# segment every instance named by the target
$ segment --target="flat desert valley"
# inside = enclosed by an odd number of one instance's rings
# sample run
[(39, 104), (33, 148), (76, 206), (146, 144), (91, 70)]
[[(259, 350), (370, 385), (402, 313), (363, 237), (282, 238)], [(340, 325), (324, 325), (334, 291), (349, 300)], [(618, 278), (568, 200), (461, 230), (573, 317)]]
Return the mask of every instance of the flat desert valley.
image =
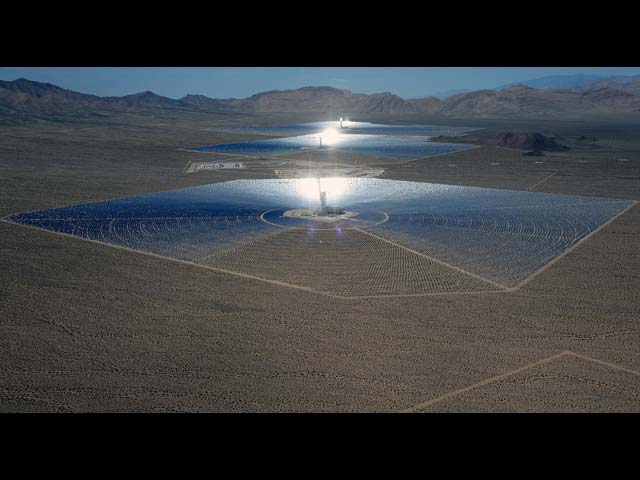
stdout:
[[(0, 410), (7, 412), (174, 412), (639, 412), (640, 404), (640, 207), (634, 202), (640, 199), (640, 124), (620, 117), (574, 121), (461, 119), (373, 114), (353, 119), (383, 124), (420, 124), (477, 127), (467, 135), (474, 148), (405, 161), (365, 155), (325, 151), (260, 158), (192, 151), (188, 147), (265, 139), (265, 135), (226, 126), (286, 125), (330, 119), (311, 115), (174, 114), (156, 118), (145, 116), (90, 122), (0, 127), (0, 218), (0, 323)], [(456, 288), (433, 286), (420, 274), (447, 267), (390, 242), (375, 232), (347, 231), (339, 239), (321, 231), (310, 245), (301, 232), (285, 232), (279, 244), (257, 241), (241, 248), (243, 262), (223, 253), (202, 265), (30, 227), (6, 220), (10, 215), (242, 179), (247, 180), (297, 178), (310, 164), (317, 172), (330, 167), (344, 175), (367, 175), (397, 181), (627, 200), (628, 204), (593, 232), (521, 281), (496, 289), (478, 279), (449, 275)], [(487, 140), (504, 131), (553, 132), (568, 149), (549, 150), (538, 156)], [(242, 163), (242, 168), (200, 168), (213, 162)], [(381, 282), (386, 272), (399, 281), (389, 286)]]

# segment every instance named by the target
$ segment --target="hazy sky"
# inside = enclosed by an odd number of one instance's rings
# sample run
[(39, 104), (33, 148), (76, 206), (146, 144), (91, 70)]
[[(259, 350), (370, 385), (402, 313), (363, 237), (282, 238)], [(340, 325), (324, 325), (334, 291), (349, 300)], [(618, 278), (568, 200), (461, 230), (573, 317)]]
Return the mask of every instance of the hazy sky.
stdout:
[(579, 74), (614, 75), (640, 75), (640, 67), (490, 67), (253, 67), (131, 67), (121, 68), (67, 67), (0, 67), (0, 80), (12, 80), (23, 77), (33, 80), (52, 83), (72, 90), (104, 96), (119, 96), (147, 90), (172, 98), (179, 98), (187, 94), (201, 94), (216, 98), (242, 98), (265, 90), (297, 88), (308, 85), (328, 85), (363, 93), (371, 93), (389, 91), (403, 97), (423, 96), (454, 89), (468, 89), (491, 88), (508, 83), (550, 75)]

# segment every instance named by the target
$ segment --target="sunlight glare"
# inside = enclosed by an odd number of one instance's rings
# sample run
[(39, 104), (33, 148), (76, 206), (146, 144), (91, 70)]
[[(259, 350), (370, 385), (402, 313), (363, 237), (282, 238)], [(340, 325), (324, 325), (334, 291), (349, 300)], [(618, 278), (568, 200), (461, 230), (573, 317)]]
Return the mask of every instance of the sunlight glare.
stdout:
[(329, 128), (322, 131), (319, 135), (322, 140), (322, 146), (334, 146), (340, 142), (342, 136), (337, 129), (333, 128)]
[(319, 201), (319, 192), (322, 191), (327, 192), (327, 200), (329, 204), (335, 206), (336, 201), (348, 190), (348, 178), (333, 177), (331, 178), (319, 178), (320, 188), (318, 184), (318, 178), (309, 178), (299, 179), (297, 182), (296, 188), (298, 195), (308, 200)]

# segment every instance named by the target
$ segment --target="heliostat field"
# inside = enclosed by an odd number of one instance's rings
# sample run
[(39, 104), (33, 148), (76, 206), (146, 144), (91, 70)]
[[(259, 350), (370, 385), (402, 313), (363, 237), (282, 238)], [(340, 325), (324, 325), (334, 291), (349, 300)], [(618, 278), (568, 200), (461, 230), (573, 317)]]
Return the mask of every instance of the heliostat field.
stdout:
[(388, 161), (393, 160), (409, 160), (436, 156), (474, 148), (472, 144), (432, 142), (431, 138), (437, 135), (456, 135), (475, 130), (475, 128), (426, 125), (394, 125), (374, 124), (366, 122), (342, 122), (328, 121), (281, 126), (259, 127), (238, 127), (232, 130), (248, 133), (272, 135), (282, 135), (283, 137), (223, 144), (189, 147), (191, 151), (236, 155), (254, 157), (277, 156), (281, 154), (326, 151), (346, 152), (384, 158)]
[[(363, 178), (326, 178), (281, 180), (240, 180), (13, 215), (4, 220), (194, 263), (219, 270), (325, 294), (346, 297), (439, 294), (506, 290), (514, 287), (634, 203), (625, 200)], [(318, 191), (326, 192), (327, 202), (336, 214), (322, 218), (306, 213), (318, 205)]]

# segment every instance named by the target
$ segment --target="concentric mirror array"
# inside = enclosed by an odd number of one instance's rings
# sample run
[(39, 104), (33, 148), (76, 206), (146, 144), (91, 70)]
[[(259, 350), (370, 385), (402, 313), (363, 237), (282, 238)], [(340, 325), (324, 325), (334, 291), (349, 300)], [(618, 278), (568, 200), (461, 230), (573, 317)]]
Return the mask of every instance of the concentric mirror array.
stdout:
[[(325, 178), (285, 180), (240, 180), (40, 211), (11, 215), (4, 220), (169, 257), (251, 277), (343, 297), (497, 291), (515, 286), (634, 202), (625, 200), (549, 194), (364, 178)], [(319, 192), (325, 192), (324, 214), (320, 214)]]
[(237, 127), (236, 131), (274, 136), (284, 135), (285, 137), (232, 143), (191, 147), (192, 151), (249, 156), (276, 156), (282, 154), (309, 151), (331, 150), (392, 159), (409, 160), (434, 156), (473, 148), (473, 145), (461, 143), (442, 143), (430, 141), (432, 137), (438, 135), (458, 135), (476, 129), (467, 127), (456, 127), (425, 125), (387, 125), (348, 121), (344, 122), (321, 122), (283, 126), (261, 127)]

